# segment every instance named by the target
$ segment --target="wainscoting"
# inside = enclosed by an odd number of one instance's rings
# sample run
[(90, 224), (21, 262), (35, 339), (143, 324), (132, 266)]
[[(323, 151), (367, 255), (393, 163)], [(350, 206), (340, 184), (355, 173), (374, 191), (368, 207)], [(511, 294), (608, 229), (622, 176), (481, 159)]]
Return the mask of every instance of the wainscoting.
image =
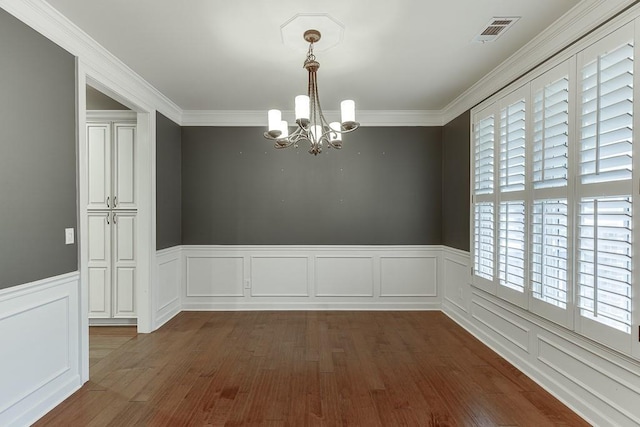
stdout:
[(440, 310), (441, 300), (438, 288), (442, 248), (438, 246), (323, 246), (311, 247), (289, 246), (183, 246), (182, 251), (182, 310), (430, 310)]
[(81, 368), (79, 274), (75, 272), (5, 289), (0, 291), (0, 336), (2, 340), (0, 347), (0, 426), (18, 426), (29, 425), (58, 404), (81, 386)]
[(640, 364), (632, 360), (491, 295), (470, 286), (470, 261), (468, 253), (445, 248), (443, 252), (443, 312), (562, 401), (592, 424), (603, 426), (640, 426)]
[(179, 246), (163, 250), (156, 251), (157, 286), (154, 296), (153, 305), (153, 330), (156, 330), (182, 310), (181, 300), (182, 254), (182, 248)]

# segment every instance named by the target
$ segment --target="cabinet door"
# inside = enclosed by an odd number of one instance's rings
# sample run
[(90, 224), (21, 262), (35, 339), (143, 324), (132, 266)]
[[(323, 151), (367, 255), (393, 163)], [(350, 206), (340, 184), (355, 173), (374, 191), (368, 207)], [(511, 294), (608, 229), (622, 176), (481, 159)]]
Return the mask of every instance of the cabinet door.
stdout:
[(88, 267), (89, 314), (89, 317), (96, 318), (106, 318), (111, 317), (111, 296), (112, 292), (111, 281), (111, 224), (110, 214), (107, 210), (106, 212), (90, 212), (88, 215), (88, 250), (89, 254)]
[(136, 260), (135, 253), (136, 247), (135, 243), (136, 235), (136, 214), (131, 212), (112, 212), (113, 242), (113, 284), (114, 286), (112, 295), (113, 299), (113, 317), (128, 318), (135, 317), (136, 313), (136, 300), (135, 296), (136, 290)]
[(111, 207), (113, 201), (111, 195), (111, 127), (109, 123), (89, 123), (87, 126), (87, 145), (88, 167), (88, 209), (107, 209)]
[(113, 185), (114, 208), (119, 209), (136, 209), (135, 184), (135, 154), (136, 148), (135, 144), (136, 132), (136, 128), (135, 124), (114, 123), (114, 148), (113, 152), (114, 156), (113, 169), (114, 176)]

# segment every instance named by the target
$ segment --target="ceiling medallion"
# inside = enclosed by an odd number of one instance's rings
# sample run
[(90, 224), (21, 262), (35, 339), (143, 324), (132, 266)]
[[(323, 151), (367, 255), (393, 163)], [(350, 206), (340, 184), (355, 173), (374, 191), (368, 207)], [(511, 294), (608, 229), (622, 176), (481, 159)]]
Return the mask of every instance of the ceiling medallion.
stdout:
[(338, 149), (342, 148), (342, 135), (356, 130), (360, 125), (355, 119), (355, 102), (351, 100), (345, 100), (341, 102), (341, 122), (328, 122), (325, 118), (319, 100), (317, 84), (317, 71), (320, 65), (313, 53), (314, 44), (320, 40), (322, 34), (317, 30), (311, 29), (304, 32), (303, 39), (309, 43), (309, 47), (303, 67), (308, 71), (308, 88), (307, 95), (300, 95), (295, 97), (295, 116), (297, 127), (293, 133), (289, 134), (289, 127), (287, 122), (282, 120), (281, 111), (273, 109), (268, 111), (268, 131), (264, 133), (265, 138), (275, 141), (274, 148), (286, 148), (291, 146), (298, 147), (300, 142), (306, 142), (310, 144), (309, 153), (316, 155), (322, 152), (323, 146), (332, 147)]

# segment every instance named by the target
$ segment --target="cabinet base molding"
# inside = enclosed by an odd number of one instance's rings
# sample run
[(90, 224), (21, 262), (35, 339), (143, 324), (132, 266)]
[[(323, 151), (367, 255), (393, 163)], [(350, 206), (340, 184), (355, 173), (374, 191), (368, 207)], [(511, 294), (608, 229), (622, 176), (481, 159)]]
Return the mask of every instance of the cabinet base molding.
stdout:
[(137, 326), (137, 318), (89, 318), (89, 326)]

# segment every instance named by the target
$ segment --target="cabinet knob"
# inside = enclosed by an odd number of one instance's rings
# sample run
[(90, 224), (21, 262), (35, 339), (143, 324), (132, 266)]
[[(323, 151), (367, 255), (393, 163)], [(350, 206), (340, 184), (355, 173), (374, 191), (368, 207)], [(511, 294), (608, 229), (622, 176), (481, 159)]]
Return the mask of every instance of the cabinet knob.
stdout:
[(115, 208), (117, 205), (117, 196), (114, 196), (113, 201), (113, 207)]
[(116, 214), (117, 213), (113, 212), (113, 218), (112, 220), (113, 224), (117, 224), (116, 219)]
[(110, 197), (108, 195), (106, 201), (107, 208), (108, 208), (110, 207), (109, 202)]
[(107, 225), (110, 225), (109, 217), (109, 213), (107, 213), (106, 218)]

